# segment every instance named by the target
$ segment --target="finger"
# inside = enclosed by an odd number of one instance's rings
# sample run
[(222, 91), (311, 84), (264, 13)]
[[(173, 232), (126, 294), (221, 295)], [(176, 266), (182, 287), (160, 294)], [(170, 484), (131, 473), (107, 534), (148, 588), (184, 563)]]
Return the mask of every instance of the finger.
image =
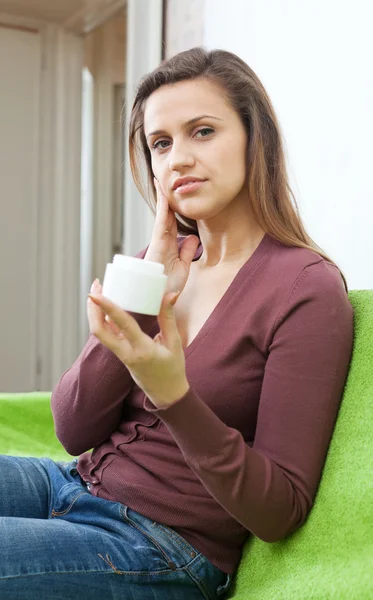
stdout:
[(189, 235), (183, 242), (181, 247), (179, 256), (181, 261), (182, 261), (189, 267), (191, 262), (195, 256), (199, 243), (199, 238), (195, 235)]
[(169, 219), (167, 224), (167, 228), (170, 232), (172, 236), (176, 239), (178, 231), (177, 230), (177, 222), (175, 213), (170, 208), (169, 215)]
[(90, 293), (89, 296), (93, 302), (97, 304), (104, 313), (109, 316), (114, 323), (125, 335), (126, 339), (130, 342), (131, 345), (137, 345), (141, 340), (141, 338), (144, 334), (135, 319), (120, 307), (112, 302), (107, 298), (99, 294), (94, 294)]
[(100, 281), (97, 277), (93, 282), (90, 289), (90, 292), (96, 292), (101, 293), (102, 291), (102, 284), (101, 286)]
[[(94, 330), (98, 330), (103, 327), (105, 323), (104, 319), (105, 315), (99, 306), (88, 300), (87, 301), (87, 315), (90, 329), (91, 333)], [(90, 291), (94, 293), (100, 293), (102, 288), (98, 279), (95, 279), (91, 287)]]
[[(117, 334), (107, 322), (103, 319), (102, 324), (93, 322), (90, 326), (90, 331), (102, 344), (110, 350), (125, 364), (128, 356), (131, 356), (132, 348), (125, 335), (121, 332)], [(94, 304), (92, 299), (88, 297), (88, 303)], [(97, 309), (104, 313), (98, 305)]]
[[(99, 306), (94, 303), (88, 297), (87, 306), (87, 310), (90, 332), (96, 331), (95, 332), (102, 336), (102, 330), (109, 328), (119, 339), (123, 339), (125, 336), (120, 330), (103, 311)], [(91, 292), (95, 293), (102, 293), (102, 286), (100, 283), (99, 279), (95, 279), (91, 287)]]
[(158, 237), (163, 237), (166, 232), (170, 230), (170, 222), (169, 216), (174, 214), (172, 210), (169, 206), (168, 200), (163, 191), (158, 181), (154, 178), (157, 195), (156, 217), (155, 222), (155, 232)]
[(177, 326), (173, 307), (177, 300), (181, 292), (179, 291), (166, 294), (163, 299), (159, 315), (158, 316), (158, 321), (160, 328), (161, 338), (165, 341), (167, 345), (172, 346), (181, 339)]
[[(105, 313), (104, 310), (89, 297), (88, 299), (89, 323), (90, 332), (105, 346), (113, 352), (122, 360), (122, 358), (131, 352), (131, 346), (125, 338), (125, 336), (115, 324), (110, 319)], [(118, 343), (120, 340), (120, 346)]]
[(102, 293), (102, 284), (101, 286), (100, 281), (97, 277), (93, 282), (90, 289), (90, 292), (97, 293)]
[(121, 334), (119, 329), (116, 325), (111, 322), (107, 321), (105, 314), (101, 308), (97, 305), (88, 297), (87, 304), (87, 312), (90, 332), (101, 340), (104, 331), (110, 331), (117, 336), (121, 338), (126, 337)]
[(157, 333), (155, 337), (153, 339), (154, 342), (158, 344), (162, 344), (163, 342), (163, 338), (161, 333), (159, 333), (161, 332)]
[(118, 326), (114, 323), (108, 315), (106, 315), (105, 318), (105, 320), (108, 325), (111, 329), (116, 335), (122, 335), (122, 333)]

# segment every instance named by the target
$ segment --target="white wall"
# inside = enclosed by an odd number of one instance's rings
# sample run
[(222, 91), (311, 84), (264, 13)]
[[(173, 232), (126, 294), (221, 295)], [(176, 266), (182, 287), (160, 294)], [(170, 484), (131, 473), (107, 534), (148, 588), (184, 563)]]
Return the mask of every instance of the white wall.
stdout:
[(220, 47), (234, 52), (246, 61), (261, 79), (272, 101), (283, 131), (287, 151), (290, 180), (309, 234), (339, 265), (345, 273), (350, 289), (373, 288), (373, 270), (369, 260), (373, 255), (373, 193), (372, 172), (373, 150), (373, 39), (371, 32), (373, 17), (373, 4), (366, 0), (349, 1), (345, 0), (314, 0), (308, 3), (289, 0), (205, 0), (204, 29), (204, 45), (210, 49)]
[(37, 276), (38, 228), (38, 200), (39, 170), (38, 143), (40, 87), (41, 41), (40, 34), (0, 27), (0, 180), (1, 184), (0, 199), (1, 214), (0, 223), (0, 293), (0, 391), (5, 392), (16, 389), (20, 392), (35, 389), (37, 368), (36, 293), (35, 281)]

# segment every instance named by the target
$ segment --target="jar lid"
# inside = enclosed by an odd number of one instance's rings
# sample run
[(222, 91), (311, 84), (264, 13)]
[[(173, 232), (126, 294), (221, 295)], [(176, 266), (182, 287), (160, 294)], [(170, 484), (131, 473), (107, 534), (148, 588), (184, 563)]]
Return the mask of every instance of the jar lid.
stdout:
[(121, 268), (124, 268), (128, 270), (142, 273), (152, 275), (164, 275), (164, 265), (161, 263), (145, 260), (135, 257), (127, 256), (119, 254), (115, 254), (113, 260), (113, 264)]

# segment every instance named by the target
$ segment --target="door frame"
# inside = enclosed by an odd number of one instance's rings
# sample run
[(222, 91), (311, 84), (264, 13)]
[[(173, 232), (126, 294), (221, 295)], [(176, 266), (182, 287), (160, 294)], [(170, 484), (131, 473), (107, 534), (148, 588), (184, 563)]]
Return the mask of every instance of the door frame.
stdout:
[(127, 17), (128, 21), (126, 91), (125, 136), (125, 147), (124, 154), (125, 158), (124, 181), (124, 236), (123, 245), (125, 254), (133, 255), (148, 245), (150, 241), (154, 222), (154, 216), (138, 191), (133, 181), (129, 163), (128, 146), (127, 142), (128, 136), (128, 122), (138, 82), (142, 76), (157, 67), (162, 59), (163, 27), (163, 0), (153, 0), (149, 4), (148, 0), (128, 0)]
[(80, 167), (81, 145), (81, 86), (83, 57), (81, 37), (71, 33), (58, 26), (42, 20), (0, 13), (0, 21), (4, 26), (39, 33), (41, 41), (40, 103), (39, 108), (38, 178), (37, 237), (37, 263), (33, 294), (37, 300), (34, 314), (35, 324), (35, 355), (31, 357), (30, 371), (34, 373), (34, 391), (50, 391), (75, 359), (79, 351), (79, 283), (80, 275), (79, 254), (80, 232)]

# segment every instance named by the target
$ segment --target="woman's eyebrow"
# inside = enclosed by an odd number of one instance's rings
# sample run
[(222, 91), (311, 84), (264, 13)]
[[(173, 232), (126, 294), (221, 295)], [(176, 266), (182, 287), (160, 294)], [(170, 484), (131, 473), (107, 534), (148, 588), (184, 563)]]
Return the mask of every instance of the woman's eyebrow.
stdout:
[[(196, 117), (195, 117), (184, 123), (184, 127), (192, 124), (204, 118), (207, 118), (219, 120), (224, 120), (221, 118), (210, 115), (201, 115)], [(155, 130), (147, 135), (146, 137), (148, 138), (153, 135), (156, 135), (165, 133), (165, 131), (163, 130)]]

